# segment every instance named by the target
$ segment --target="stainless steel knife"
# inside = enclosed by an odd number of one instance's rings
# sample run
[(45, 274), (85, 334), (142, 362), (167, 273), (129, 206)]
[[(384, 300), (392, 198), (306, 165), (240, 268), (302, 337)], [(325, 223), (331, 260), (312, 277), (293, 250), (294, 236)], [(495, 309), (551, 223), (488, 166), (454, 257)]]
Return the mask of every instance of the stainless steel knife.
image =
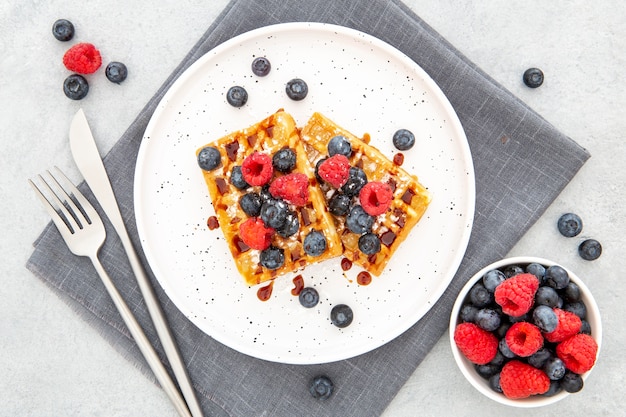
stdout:
[[(136, 278), (152, 320), (161, 342), (192, 416), (196, 417), (202, 416), (202, 412), (183, 361), (164, 314), (155, 294), (154, 290), (140, 262), (125, 226), (108, 176), (84, 112), (81, 108), (74, 117), (71, 124), (69, 136), (72, 155), (80, 171), (120, 238)], [(172, 392), (168, 392), (168, 388), (163, 386), (172, 400)]]

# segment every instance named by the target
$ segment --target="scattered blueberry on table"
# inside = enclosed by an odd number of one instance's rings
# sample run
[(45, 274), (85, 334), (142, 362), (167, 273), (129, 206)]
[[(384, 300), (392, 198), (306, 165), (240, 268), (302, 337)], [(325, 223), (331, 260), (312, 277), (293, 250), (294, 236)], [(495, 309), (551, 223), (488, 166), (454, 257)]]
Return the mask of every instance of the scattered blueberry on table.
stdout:
[(599, 258), (602, 252), (602, 248), (601, 243), (594, 239), (587, 239), (580, 244), (578, 248), (578, 252), (581, 257), (586, 260), (590, 261)]
[(227, 92), (226, 97), (227, 101), (231, 106), (239, 108), (246, 104), (248, 99), (248, 93), (243, 87), (239, 86), (232, 86)]
[(406, 129), (400, 129), (394, 133), (392, 140), (394, 145), (398, 150), (405, 151), (410, 149), (414, 146), (415, 142), (415, 138), (414, 134), (410, 131)]
[(72, 39), (74, 35), (75, 31), (74, 26), (69, 20), (65, 19), (59, 19), (53, 23), (52, 30), (53, 35), (58, 41), (66, 42)]
[(583, 224), (581, 218), (577, 214), (573, 213), (565, 213), (558, 219), (557, 226), (559, 231), (563, 236), (568, 237), (573, 237), (578, 235), (582, 230)]
[(317, 291), (312, 287), (304, 287), (300, 292), (299, 297), (299, 301), (302, 306), (306, 308), (311, 308), (315, 306), (319, 303), (319, 295)]
[(265, 57), (258, 57), (253, 60), (251, 65), (252, 71), (256, 76), (263, 77), (268, 75), (271, 69), (271, 64), (269, 60)]
[(295, 101), (301, 101), (307, 96), (308, 92), (308, 87), (307, 83), (303, 80), (298, 78), (296, 78), (287, 82), (285, 89), (287, 96), (291, 99)]
[(330, 378), (322, 375), (323, 376), (318, 376), (312, 379), (309, 389), (310, 392), (313, 397), (320, 400), (325, 400), (329, 398), (333, 393), (334, 385)]
[(107, 65), (105, 70), (105, 74), (108, 80), (114, 83), (119, 84), (127, 78), (128, 72), (126, 65), (120, 62), (114, 61)]
[(82, 75), (76, 74), (72, 74), (65, 79), (63, 86), (63, 90), (65, 95), (69, 98), (73, 100), (80, 100), (87, 96), (89, 89), (89, 85), (86, 79)]
[(523, 77), (523, 81), (525, 85), (531, 88), (537, 88), (543, 84), (544, 79), (544, 75), (542, 71), (537, 68), (529, 68), (524, 72)]
[(340, 328), (344, 328), (348, 326), (352, 323), (353, 319), (353, 313), (352, 309), (348, 306), (344, 304), (338, 304), (332, 308), (330, 316), (332, 324)]

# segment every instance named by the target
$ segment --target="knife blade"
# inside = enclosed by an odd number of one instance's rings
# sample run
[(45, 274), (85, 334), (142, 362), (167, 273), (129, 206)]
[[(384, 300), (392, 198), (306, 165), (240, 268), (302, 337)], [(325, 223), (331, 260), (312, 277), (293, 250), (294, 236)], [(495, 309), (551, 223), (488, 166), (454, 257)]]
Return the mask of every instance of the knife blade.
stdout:
[(108, 176), (83, 109), (79, 109), (71, 123), (69, 135), (71, 153), (75, 162), (94, 195), (119, 236), (129, 260), (157, 333), (192, 416), (201, 417), (202, 412), (185, 366), (164, 314), (150, 282), (140, 262), (135, 249), (130, 239)]

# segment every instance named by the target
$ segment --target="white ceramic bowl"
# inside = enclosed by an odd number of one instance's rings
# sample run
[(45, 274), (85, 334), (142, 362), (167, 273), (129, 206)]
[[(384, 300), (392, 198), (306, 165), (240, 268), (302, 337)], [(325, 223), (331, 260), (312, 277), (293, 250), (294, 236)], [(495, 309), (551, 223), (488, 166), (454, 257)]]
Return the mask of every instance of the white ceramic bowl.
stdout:
[[(449, 331), (452, 353), (459, 368), (468, 381), (482, 394), (502, 404), (516, 407), (527, 408), (549, 405), (561, 400), (570, 394), (564, 390), (553, 396), (547, 397), (538, 395), (523, 399), (510, 399), (490, 388), (487, 380), (480, 376), (476, 371), (473, 364), (460, 352), (454, 341), (454, 332), (456, 325), (460, 323), (459, 312), (465, 301), (471, 288), (477, 281), (481, 280), (484, 274), (489, 270), (502, 268), (511, 265), (519, 265), (524, 266), (534, 262), (544, 265), (546, 268), (557, 263), (545, 259), (534, 257), (514, 257), (501, 260), (484, 267), (469, 280), (460, 292), (452, 310)], [(571, 281), (577, 284), (580, 288), (582, 301), (584, 301), (587, 311), (587, 320), (591, 328), (591, 334), (597, 343), (599, 356), (602, 337), (602, 328), (600, 315), (598, 307), (591, 293), (585, 284), (571, 270), (560, 264), (568, 273)], [(581, 376), (585, 380), (591, 371), (591, 370)], [(585, 392), (584, 386), (581, 392)]]

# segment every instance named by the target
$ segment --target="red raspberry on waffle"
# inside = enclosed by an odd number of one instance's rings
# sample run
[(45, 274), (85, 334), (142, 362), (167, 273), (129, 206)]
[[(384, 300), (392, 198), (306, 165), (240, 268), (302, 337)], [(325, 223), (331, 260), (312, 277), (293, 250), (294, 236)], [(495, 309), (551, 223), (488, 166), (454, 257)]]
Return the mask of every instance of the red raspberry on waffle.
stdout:
[(486, 364), (493, 360), (497, 353), (498, 349), (498, 340), (493, 334), (479, 327), (473, 323), (466, 322), (457, 325), (454, 334), (454, 340), (457, 346), (464, 356), (473, 363), (480, 365)]
[(598, 346), (596, 342), (590, 335), (579, 333), (558, 344), (556, 348), (557, 355), (563, 362), (568, 370), (578, 374), (582, 374), (590, 370), (595, 363), (598, 350)]
[(389, 184), (377, 181), (373, 181), (364, 185), (359, 194), (359, 200), (364, 210), (370, 215), (375, 216), (385, 213), (390, 206), (393, 198), (393, 192)]
[(579, 332), (582, 325), (581, 319), (575, 313), (556, 308), (554, 310), (558, 319), (558, 323), (556, 328), (553, 332), (544, 333), (544, 338), (550, 342), (557, 343), (563, 341)]
[(497, 286), (494, 293), (496, 303), (500, 305), (504, 313), (514, 317), (519, 317), (527, 313), (533, 305), (535, 293), (539, 287), (539, 281), (535, 275), (528, 273), (522, 273), (507, 279)]
[(245, 158), (242, 164), (242, 174), (245, 181), (252, 186), (261, 186), (267, 184), (273, 176), (273, 168), (271, 156), (261, 152), (255, 152)]
[(275, 232), (273, 228), (266, 227), (262, 219), (255, 217), (248, 219), (240, 225), (239, 230), (240, 237), (246, 245), (253, 249), (262, 250), (267, 249), (271, 243), (271, 239)]
[(308, 188), (309, 184), (309, 179), (305, 174), (299, 173), (292, 173), (278, 177), (270, 184), (269, 191), (272, 196), (283, 199), (297, 206), (305, 206), (309, 201), (309, 192)]
[(500, 374), (500, 385), (505, 396), (511, 399), (519, 399), (526, 398), (533, 395), (546, 393), (550, 387), (550, 380), (546, 374), (541, 370), (518, 360), (512, 360), (504, 365)]
[(543, 345), (543, 337), (539, 328), (533, 324), (526, 322), (517, 322), (510, 327), (505, 336), (506, 342), (512, 352), (521, 357), (527, 357), (538, 351)]
[(327, 182), (335, 188), (339, 188), (345, 184), (349, 177), (350, 162), (347, 157), (341, 154), (337, 154), (328, 158), (320, 164), (318, 171), (318, 175), (325, 181)]

